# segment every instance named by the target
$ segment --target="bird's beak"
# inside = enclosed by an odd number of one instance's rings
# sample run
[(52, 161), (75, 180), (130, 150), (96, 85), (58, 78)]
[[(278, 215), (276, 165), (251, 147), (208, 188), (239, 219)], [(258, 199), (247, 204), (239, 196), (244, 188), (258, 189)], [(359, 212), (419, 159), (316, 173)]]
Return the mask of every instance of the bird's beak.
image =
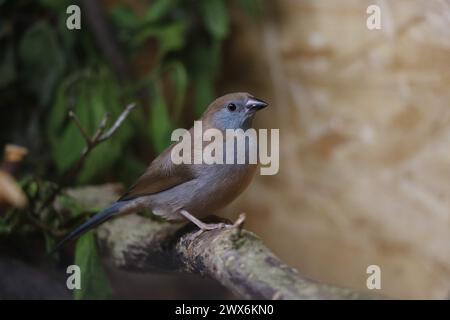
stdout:
[(249, 98), (246, 104), (247, 113), (248, 112), (255, 112), (260, 110), (268, 106), (268, 103), (267, 103), (262, 100), (252, 97), (250, 98)]

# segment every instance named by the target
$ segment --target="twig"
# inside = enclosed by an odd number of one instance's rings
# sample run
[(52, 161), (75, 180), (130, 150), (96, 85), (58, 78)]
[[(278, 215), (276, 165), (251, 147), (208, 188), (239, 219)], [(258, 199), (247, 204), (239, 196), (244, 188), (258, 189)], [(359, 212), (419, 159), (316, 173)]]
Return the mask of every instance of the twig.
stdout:
[(80, 132), (85, 140), (86, 144), (89, 144), (90, 142), (90, 138), (82, 126), (80, 121), (79, 119), (73, 111), (71, 109), (68, 114), (69, 118), (71, 118), (74, 122), (78, 128)]
[(55, 237), (61, 237), (67, 234), (67, 230), (54, 229), (48, 226), (44, 223), (38, 219), (34, 217), (32, 212), (29, 212), (27, 216), (29, 220), (33, 225), (39, 229), (40, 229)]
[(102, 142), (100, 139), (101, 135), (102, 135), (106, 127), (107, 122), (109, 118), (109, 113), (106, 113), (102, 119), (97, 130), (92, 139), (92, 141), (98, 141), (98, 143)]
[(86, 138), (86, 145), (79, 159), (75, 165), (66, 173), (66, 179), (63, 179), (64, 181), (68, 179), (72, 180), (72, 178), (76, 176), (82, 167), (87, 156), (96, 146), (110, 138), (117, 130), (123, 122), (130, 112), (136, 106), (134, 103), (128, 105), (125, 109), (119, 116), (113, 126), (108, 130), (106, 134), (103, 133), (106, 127), (107, 122), (109, 118), (109, 114), (107, 112), (102, 119), (94, 135), (90, 138), (86, 133), (86, 132), (79, 123), (79, 121), (75, 114), (72, 112), (72, 117), (78, 125), (82, 133)]
[(72, 182), (73, 180), (82, 168), (87, 157), (94, 148), (101, 143), (109, 139), (117, 130), (121, 126), (123, 122), (136, 105), (133, 103), (128, 105), (122, 113), (118, 117), (115, 122), (108, 131), (104, 134), (109, 116), (108, 112), (105, 114), (100, 123), (96, 131), (91, 138), (83, 127), (79, 119), (73, 111), (69, 111), (69, 117), (74, 120), (84, 139), (86, 144), (77, 162), (64, 173), (60, 182), (46, 200), (45, 199), (36, 214), (38, 214), (52, 203), (56, 197), (68, 183)]
[(125, 109), (119, 116), (109, 130), (99, 138), (99, 142), (101, 142), (105, 140), (110, 138), (113, 133), (119, 128), (128, 115), (135, 106), (135, 104), (129, 104)]

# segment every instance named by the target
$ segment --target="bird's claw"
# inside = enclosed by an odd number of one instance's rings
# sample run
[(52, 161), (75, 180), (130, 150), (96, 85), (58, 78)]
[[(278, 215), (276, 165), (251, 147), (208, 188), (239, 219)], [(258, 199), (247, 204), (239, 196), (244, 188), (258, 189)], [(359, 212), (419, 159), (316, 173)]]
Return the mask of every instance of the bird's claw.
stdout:
[(225, 228), (228, 226), (232, 226), (224, 223), (212, 223), (210, 224), (205, 224), (203, 231), (209, 230), (213, 230)]
[(236, 221), (232, 224), (228, 224), (221, 222), (222, 223), (217, 223), (203, 224), (199, 230), (194, 233), (192, 233), (186, 237), (187, 240), (192, 241), (202, 234), (206, 231), (217, 230), (217, 229), (228, 228), (236, 228), (236, 231), (237, 229), (239, 234), (241, 230), (245, 221), (246, 216), (243, 212)]
[(187, 239), (191, 241), (193, 240), (202, 234), (206, 231), (217, 230), (217, 229), (228, 228), (233, 227), (233, 225), (224, 223), (212, 223), (210, 224), (205, 224), (204, 226), (194, 233), (191, 234), (187, 236)]

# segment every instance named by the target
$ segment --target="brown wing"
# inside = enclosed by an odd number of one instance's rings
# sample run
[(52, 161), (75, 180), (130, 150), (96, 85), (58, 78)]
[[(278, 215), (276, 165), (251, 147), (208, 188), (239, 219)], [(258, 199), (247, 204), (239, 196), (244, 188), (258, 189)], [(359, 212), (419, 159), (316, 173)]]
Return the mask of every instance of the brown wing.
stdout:
[(140, 196), (154, 194), (166, 190), (195, 178), (195, 176), (189, 165), (176, 165), (171, 161), (170, 156), (172, 146), (166, 150), (152, 162), (145, 172), (136, 182), (118, 201), (132, 199)]

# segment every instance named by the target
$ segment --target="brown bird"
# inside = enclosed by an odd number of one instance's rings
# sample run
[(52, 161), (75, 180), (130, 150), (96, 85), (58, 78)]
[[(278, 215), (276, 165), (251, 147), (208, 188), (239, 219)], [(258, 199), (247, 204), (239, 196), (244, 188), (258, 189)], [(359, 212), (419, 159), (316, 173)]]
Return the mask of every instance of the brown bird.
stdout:
[[(70, 233), (58, 244), (57, 248), (74, 238), (112, 217), (121, 214), (131, 213), (149, 209), (155, 214), (169, 220), (179, 220), (186, 219), (192, 222), (200, 228), (200, 232), (223, 227), (224, 223), (210, 224), (204, 223), (200, 219), (227, 205), (243, 192), (250, 182), (256, 170), (256, 164), (249, 163), (247, 155), (245, 164), (232, 163), (214, 164), (174, 164), (171, 157), (171, 151), (180, 142), (176, 142), (170, 146), (151, 163), (145, 172), (129, 190), (116, 202), (109, 207), (98, 213)], [(252, 127), (252, 121), (256, 112), (266, 107), (267, 103), (247, 93), (233, 93), (222, 96), (211, 103), (200, 119), (204, 130), (214, 128), (225, 134), (226, 129), (248, 129)], [(189, 131), (191, 137), (194, 137), (193, 127)], [(233, 158), (237, 157), (235, 148)], [(246, 154), (248, 154), (248, 145), (246, 145)], [(224, 138), (224, 151), (226, 142)], [(192, 148), (192, 153), (196, 152)]]

